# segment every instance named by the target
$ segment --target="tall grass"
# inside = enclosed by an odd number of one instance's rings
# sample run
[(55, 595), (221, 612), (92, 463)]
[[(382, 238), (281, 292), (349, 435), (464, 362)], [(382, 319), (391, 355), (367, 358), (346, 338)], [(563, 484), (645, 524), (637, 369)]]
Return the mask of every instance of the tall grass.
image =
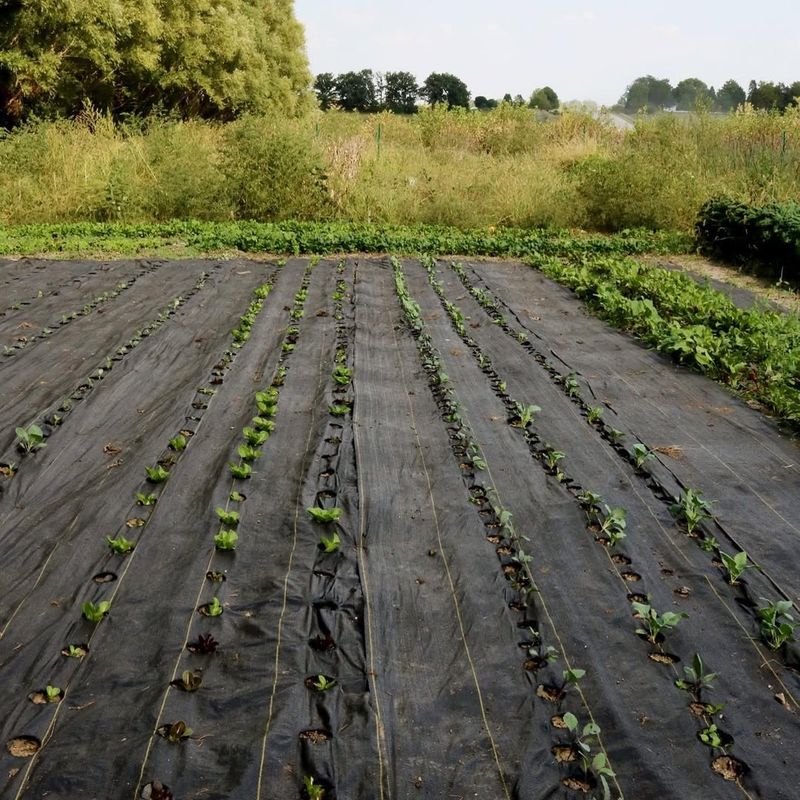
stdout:
[(366, 116), (331, 112), (288, 121), (251, 117), (227, 124), (147, 119), (121, 126), (89, 111), (73, 121), (40, 122), (0, 136), (0, 223), (92, 221), (155, 222), (173, 219), (344, 220), (402, 224), (435, 223), (461, 227), (548, 226), (616, 230), (632, 227), (689, 230), (703, 201), (720, 192), (755, 203), (800, 197), (800, 109), (781, 116), (747, 109), (733, 116), (680, 117), (671, 115), (637, 119), (635, 131), (626, 133), (584, 114), (570, 113), (544, 120), (527, 110), (502, 107), (490, 113), (430, 110), (408, 118), (385, 114)]

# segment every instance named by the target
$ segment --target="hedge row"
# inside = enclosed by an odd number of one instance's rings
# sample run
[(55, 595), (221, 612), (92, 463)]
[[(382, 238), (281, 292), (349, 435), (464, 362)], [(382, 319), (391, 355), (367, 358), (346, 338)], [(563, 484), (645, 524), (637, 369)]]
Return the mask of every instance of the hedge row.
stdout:
[(698, 242), (701, 252), (735, 263), (745, 264), (758, 273), (774, 279), (780, 279), (793, 283), (800, 283), (800, 202), (774, 203), (758, 207), (727, 198), (714, 198), (705, 203), (701, 210), (696, 229)]

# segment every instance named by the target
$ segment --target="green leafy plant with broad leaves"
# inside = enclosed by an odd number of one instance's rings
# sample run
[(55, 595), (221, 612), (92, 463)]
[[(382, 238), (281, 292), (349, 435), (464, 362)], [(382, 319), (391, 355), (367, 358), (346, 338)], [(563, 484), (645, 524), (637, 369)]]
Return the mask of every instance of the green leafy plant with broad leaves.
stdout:
[(352, 370), (347, 368), (342, 365), (338, 365), (335, 369), (332, 375), (334, 381), (339, 385), (346, 386), (352, 381)]
[(758, 619), (762, 636), (771, 650), (778, 650), (788, 642), (794, 641), (794, 633), (798, 626), (790, 612), (793, 608), (792, 602), (788, 600), (773, 601), (758, 609)]
[(261, 455), (261, 451), (247, 443), (243, 443), (238, 445), (237, 451), (239, 456), (243, 461), (248, 462), (258, 459)]
[(23, 427), (17, 427), (15, 431), (17, 438), (17, 448), (21, 451), (27, 453), (32, 453), (46, 447), (45, 438), (44, 434), (41, 428), (35, 424), (31, 424), (27, 428)]
[(328, 678), (323, 675), (318, 675), (316, 679), (312, 681), (312, 685), (316, 690), (321, 692), (328, 691), (335, 687), (337, 683), (336, 679)]
[(181, 452), (186, 449), (187, 445), (187, 438), (183, 434), (180, 434), (169, 441), (169, 448), (176, 452)]
[(730, 584), (735, 584), (744, 573), (748, 569), (754, 568), (756, 566), (750, 562), (745, 551), (740, 552), (732, 556), (720, 551), (719, 556), (727, 573), (727, 579)]
[(135, 494), (135, 498), (138, 505), (145, 506), (151, 506), (155, 504), (157, 500), (157, 496), (154, 494), (148, 494), (137, 492)]
[(246, 427), (243, 430), (243, 435), (249, 445), (256, 447), (263, 445), (269, 437), (269, 432), (256, 430), (254, 428)]
[(257, 416), (252, 419), (253, 428), (259, 432), (271, 433), (274, 432), (275, 426), (275, 422), (272, 420), (261, 416)]
[(586, 671), (579, 668), (569, 668), (571, 669), (564, 670), (562, 674), (562, 683), (560, 690), (562, 693), (568, 690), (572, 686), (577, 686), (582, 678), (586, 675)]
[(131, 552), (135, 546), (134, 542), (122, 536), (115, 538), (114, 539), (107, 535), (106, 540), (109, 547), (112, 552), (118, 555), (125, 555)]
[(106, 601), (101, 601), (96, 604), (90, 601), (86, 601), (82, 606), (82, 614), (87, 620), (93, 623), (98, 623), (103, 620), (105, 616), (109, 613), (111, 606), (110, 602)]
[(86, 656), (87, 650), (82, 646), (69, 644), (61, 653), (67, 657), (80, 659)]
[(610, 543), (613, 546), (626, 537), (627, 517), (627, 509), (620, 507), (611, 507), (604, 505), (605, 511), (601, 525), (601, 532), (608, 537)]
[(534, 405), (525, 405), (521, 403), (515, 403), (515, 418), (512, 423), (515, 427), (526, 428), (533, 422), (535, 415), (541, 411), (541, 407)]
[(220, 616), (223, 612), (223, 607), (221, 603), (217, 597), (215, 597), (206, 605), (206, 612), (209, 617), (216, 617)]
[(159, 464), (154, 467), (145, 467), (148, 481), (152, 483), (161, 483), (167, 480), (169, 476), (169, 471)]
[(216, 515), (223, 525), (230, 527), (235, 527), (239, 524), (240, 516), (238, 512), (234, 511), (228, 511), (221, 507), (217, 507), (215, 510)]
[(341, 542), (339, 534), (335, 532), (330, 536), (321, 535), (320, 544), (323, 550), (327, 554), (331, 554), (339, 550)]
[(216, 549), (222, 551), (232, 551), (236, 549), (238, 542), (238, 533), (233, 530), (224, 529), (215, 535), (214, 540)]
[(592, 424), (596, 424), (600, 422), (602, 418), (604, 411), (603, 407), (593, 407), (588, 410), (587, 416), (587, 420)]
[(335, 417), (342, 417), (347, 415), (351, 411), (350, 406), (343, 404), (333, 404), (329, 406), (328, 410), (331, 415)]
[(577, 498), (581, 506), (594, 514), (599, 512), (603, 497), (597, 493), (587, 490), (585, 490), (579, 494)]
[(642, 627), (637, 628), (636, 633), (645, 636), (650, 643), (656, 644), (666, 631), (675, 629), (682, 619), (689, 618), (685, 612), (666, 612), (660, 614), (648, 603), (635, 602), (631, 605), (641, 621)]
[(727, 747), (722, 738), (719, 730), (717, 724), (712, 724), (698, 732), (698, 737), (702, 743), (713, 749), (721, 749), (725, 750)]
[(341, 508), (335, 507), (336, 508), (327, 509), (316, 507), (310, 507), (305, 509), (315, 522), (324, 523), (328, 523), (338, 521), (341, 517), (343, 512)]
[(570, 712), (566, 712), (562, 718), (565, 726), (572, 733), (585, 775), (595, 774), (601, 785), (604, 800), (610, 800), (611, 792), (607, 779), (616, 777), (608, 762), (607, 756), (604, 751), (593, 754), (592, 745), (600, 743), (601, 728), (594, 722), (588, 722), (581, 730), (577, 717)]
[(702, 499), (702, 493), (691, 489), (686, 489), (670, 508), (674, 516), (685, 524), (689, 534), (693, 535), (703, 521), (711, 518), (710, 509), (712, 504)]
[(543, 460), (548, 470), (554, 471), (558, 470), (560, 462), (564, 459), (566, 455), (565, 453), (548, 447), (542, 454)]
[(685, 678), (676, 680), (675, 684), (678, 688), (691, 693), (696, 698), (698, 698), (702, 690), (711, 688), (718, 674), (712, 672), (708, 672), (699, 654), (695, 654), (691, 665), (683, 667)]
[(231, 473), (234, 478), (242, 480), (249, 479), (252, 475), (252, 467), (246, 463), (240, 464), (230, 463), (229, 468)]
[(58, 703), (62, 698), (62, 689), (56, 686), (48, 684), (45, 688), (44, 692), (46, 699), (48, 703)]
[(240, 503), (246, 499), (244, 495), (237, 491), (232, 491), (229, 496), (230, 501)]
[(646, 462), (654, 458), (654, 451), (650, 449), (645, 445), (641, 443), (637, 443), (633, 445), (633, 452), (636, 469), (641, 469)]

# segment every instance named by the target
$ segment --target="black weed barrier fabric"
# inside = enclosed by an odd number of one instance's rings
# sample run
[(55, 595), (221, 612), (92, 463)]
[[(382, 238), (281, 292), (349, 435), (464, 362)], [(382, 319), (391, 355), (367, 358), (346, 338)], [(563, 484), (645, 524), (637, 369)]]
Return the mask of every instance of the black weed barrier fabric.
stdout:
[[(583, 313), (578, 300), (524, 266), (426, 261), (292, 259), (268, 261), (69, 263), (48, 276), (35, 262), (15, 263), (1, 278), (0, 322), (13, 351), (0, 362), (0, 793), (13, 798), (404, 800), (463, 797), (527, 800), (595, 798), (751, 798), (793, 800), (800, 786), (797, 645), (763, 620), (769, 603), (790, 631), (800, 594), (798, 448), (765, 419), (712, 383), (676, 367)], [(711, 502), (694, 526), (672, 506), (690, 490)], [(43, 439), (23, 453), (15, 427), (39, 426)], [(747, 569), (734, 577), (726, 560), (744, 552)]]

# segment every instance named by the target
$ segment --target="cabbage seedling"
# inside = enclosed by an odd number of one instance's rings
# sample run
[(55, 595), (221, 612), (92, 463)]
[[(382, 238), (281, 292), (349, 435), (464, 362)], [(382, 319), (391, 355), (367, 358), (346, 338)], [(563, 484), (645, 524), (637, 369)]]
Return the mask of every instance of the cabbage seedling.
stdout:
[(314, 521), (321, 523), (327, 523), (339, 520), (343, 513), (341, 508), (324, 509), (317, 507), (308, 507), (307, 511)]
[(186, 670), (182, 672), (180, 679), (175, 682), (178, 687), (184, 691), (191, 693), (197, 691), (202, 684), (202, 673), (199, 671), (194, 671)]
[(335, 679), (330, 679), (323, 675), (319, 675), (312, 683), (313, 687), (318, 691), (323, 692), (332, 689), (337, 683)]
[(659, 637), (663, 635), (662, 631), (673, 630), (682, 619), (689, 618), (685, 612), (665, 612), (660, 615), (647, 603), (634, 602), (632, 606), (641, 619), (643, 627), (637, 628), (636, 633), (645, 636), (649, 642), (656, 644)]
[(312, 776), (304, 776), (304, 787), (309, 800), (324, 800), (325, 791), (323, 787), (317, 784)]
[(328, 410), (331, 415), (337, 417), (341, 417), (346, 416), (350, 411), (350, 407), (347, 405), (339, 404), (335, 404), (329, 406)]
[(109, 613), (111, 605), (109, 601), (101, 601), (96, 604), (87, 600), (82, 606), (82, 612), (84, 617), (89, 621), (93, 623), (99, 623)]
[(346, 386), (351, 382), (352, 376), (352, 370), (340, 365), (338, 365), (335, 369), (332, 375), (334, 381), (339, 385)]
[(245, 427), (243, 430), (243, 434), (248, 444), (252, 446), (257, 447), (264, 444), (269, 437), (269, 433), (266, 431), (259, 431), (249, 427)]
[(252, 467), (248, 464), (238, 464), (230, 463), (229, 466), (232, 476), (237, 479), (247, 479), (251, 477), (252, 473)]
[(223, 608), (221, 603), (217, 597), (214, 597), (207, 605), (207, 609), (206, 609), (208, 617), (216, 617), (220, 616), (223, 612)]
[(512, 424), (517, 427), (526, 428), (533, 422), (535, 415), (541, 411), (541, 407), (534, 405), (525, 405), (517, 402), (515, 405), (516, 420)]
[(15, 431), (17, 438), (17, 446), (20, 451), (27, 453), (35, 452), (45, 447), (44, 434), (41, 428), (34, 424), (32, 424), (26, 428), (22, 427), (17, 427)]
[(605, 514), (601, 526), (601, 530), (609, 539), (613, 546), (626, 537), (625, 531), (627, 523), (627, 510), (621, 507), (616, 507), (612, 508), (605, 504)]
[(252, 423), (256, 431), (261, 432), (272, 433), (275, 428), (275, 422), (265, 417), (258, 416), (253, 418)]
[(711, 748), (725, 749), (719, 730), (716, 724), (712, 724), (707, 727), (698, 733), (698, 737), (702, 743)]
[(711, 688), (711, 687), (718, 674), (711, 672), (707, 672), (699, 654), (695, 654), (691, 665), (683, 668), (686, 678), (677, 680), (675, 683), (676, 687), (685, 691), (689, 692), (697, 698), (702, 690)]
[(710, 503), (702, 499), (701, 492), (687, 489), (676, 501), (670, 508), (674, 516), (685, 523), (687, 528), (687, 532), (692, 535), (703, 521), (711, 518), (710, 511)]
[(231, 551), (235, 550), (238, 542), (238, 535), (236, 531), (224, 529), (214, 536), (214, 541), (216, 549), (223, 551)]
[(599, 423), (603, 415), (604, 411), (602, 407), (594, 407), (589, 410), (587, 416), (587, 420), (592, 424)]
[(187, 443), (187, 438), (182, 434), (178, 435), (169, 441), (169, 448), (176, 452), (181, 452), (186, 449)]
[(543, 458), (546, 466), (549, 470), (554, 471), (558, 470), (559, 461), (564, 460), (566, 453), (549, 448), (543, 453)]
[(217, 507), (216, 512), (217, 516), (224, 526), (225, 525), (231, 527), (236, 527), (240, 520), (238, 512), (234, 511), (227, 511), (221, 507)]
[(741, 576), (746, 570), (754, 567), (755, 565), (749, 562), (747, 553), (743, 551), (731, 556), (721, 551), (719, 554), (724, 567), (728, 574), (728, 582), (732, 585), (736, 583)]
[(157, 500), (157, 496), (154, 494), (148, 494), (137, 492), (135, 496), (137, 504), (143, 506), (151, 506), (155, 504)]
[(74, 658), (83, 658), (87, 653), (86, 649), (83, 646), (69, 645), (61, 651), (63, 656)]
[(654, 457), (654, 451), (650, 449), (645, 445), (640, 443), (635, 443), (633, 449), (636, 469), (641, 469), (647, 461)]
[(152, 483), (160, 483), (166, 481), (169, 476), (169, 471), (165, 469), (162, 465), (159, 464), (154, 467), (145, 467), (148, 481)]
[(129, 553), (134, 549), (135, 543), (132, 541), (127, 539), (123, 536), (113, 539), (109, 536), (106, 537), (108, 545), (112, 552), (118, 555), (125, 555)]
[(237, 450), (238, 454), (243, 461), (253, 461), (257, 459), (262, 455), (261, 451), (246, 443), (243, 443), (238, 446)]
[(769, 647), (774, 650), (779, 650), (786, 642), (794, 641), (794, 632), (798, 626), (789, 612), (793, 606), (792, 601), (784, 600), (770, 603), (758, 610), (758, 615), (761, 633)]
[(339, 535), (335, 532), (329, 537), (322, 535), (320, 541), (322, 548), (326, 554), (331, 554), (335, 552), (339, 549), (341, 542)]

